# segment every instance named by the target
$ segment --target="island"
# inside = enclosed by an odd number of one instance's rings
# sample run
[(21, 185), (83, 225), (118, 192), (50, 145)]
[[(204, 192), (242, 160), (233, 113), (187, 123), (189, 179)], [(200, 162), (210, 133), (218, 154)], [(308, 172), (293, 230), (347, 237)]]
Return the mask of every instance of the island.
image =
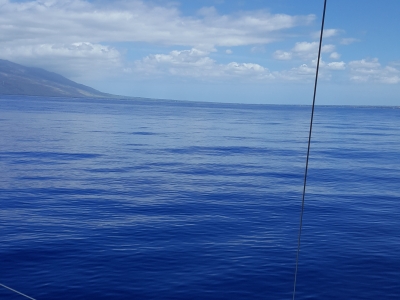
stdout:
[(115, 98), (134, 99), (134, 97), (121, 96), (104, 93), (90, 87), (74, 82), (59, 74), (45, 70), (41, 68), (32, 67), (28, 67), (6, 60), (0, 59), (0, 95), (23, 95), (36, 96), (59, 97), (67, 97), (82, 98), (86, 97), (95, 98)]

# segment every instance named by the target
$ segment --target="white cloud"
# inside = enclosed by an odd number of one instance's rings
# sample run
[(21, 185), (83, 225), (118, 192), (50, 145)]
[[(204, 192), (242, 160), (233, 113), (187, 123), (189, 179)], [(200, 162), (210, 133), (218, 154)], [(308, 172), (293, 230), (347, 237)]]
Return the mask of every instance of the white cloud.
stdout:
[[(298, 54), (303, 55), (307, 55), (307, 56), (311, 54), (315, 56), (318, 54), (319, 43), (317, 42), (310, 42), (312, 43), (306, 42), (297, 42), (292, 50), (292, 51)], [(334, 51), (335, 47), (334, 45), (330, 44), (326, 45), (323, 45), (321, 49), (322, 52), (330, 52)]]
[[(311, 67), (312, 65), (315, 69), (317, 65), (317, 59), (313, 59), (312, 61), (311, 59)], [(321, 57), (320, 60), (320, 66), (321, 68), (325, 66), (326, 64), (322, 59)]]
[(241, 12), (234, 15), (221, 15), (213, 8), (203, 8), (197, 16), (183, 16), (175, 5), (159, 6), (146, 1), (135, 0), (129, 1), (114, 1), (110, 3), (102, 1), (91, 2), (82, 0), (55, 0), (51, 1), (35, 1), (17, 2), (3, 1), (0, 17), (0, 26), (2, 30), (2, 42), (16, 44), (72, 43), (79, 41), (89, 41), (93, 43), (116, 42), (142, 42), (197, 47), (201, 45), (222, 46), (230, 47), (234, 46), (269, 43), (278, 37), (274, 35), (282, 30), (309, 24), (315, 19), (314, 15), (300, 16), (293, 16), (282, 14), (271, 14), (265, 11), (253, 11)]
[(225, 73), (229, 75), (234, 74), (242, 76), (244, 75), (248, 75), (253, 76), (255, 75), (260, 78), (270, 77), (270, 74), (265, 74), (269, 71), (268, 70), (261, 66), (257, 64), (251, 63), (242, 63), (232, 62), (224, 66), (225, 72)]
[[(295, 67), (291, 69), (278, 72), (273, 72), (273, 74), (276, 78), (289, 81), (309, 81), (315, 79), (317, 59), (312, 60), (310, 64), (303, 64), (298, 67)], [(333, 62), (327, 63), (321, 60), (320, 63), (319, 78), (329, 80), (333, 77), (330, 71), (345, 70), (346, 66), (345, 62)]]
[(314, 78), (315, 74), (315, 68), (311, 67), (306, 64), (303, 64), (298, 67), (295, 67), (289, 70), (286, 70), (278, 72), (273, 72), (273, 74), (276, 78), (281, 79), (287, 81), (305, 81)]
[(200, 9), (196, 15), (190, 16), (184, 15), (175, 2), (134, 0), (102, 1), (80, 0), (26, 0), (22, 1), (0, 0), (0, 58), (7, 59), (24, 64), (41, 66), (66, 75), (91, 72), (108, 75), (110, 69), (129, 70), (129, 66), (123, 66), (123, 52), (108, 46), (120, 43), (141, 43), (192, 48), (210, 52), (217, 47), (254, 46), (261, 50), (263, 45), (279, 39), (284, 30), (310, 24), (315, 19), (315, 15), (300, 15), (272, 14), (263, 10), (245, 11), (229, 14), (221, 14), (213, 7)]
[(140, 60), (135, 62), (135, 68), (136, 72), (148, 75), (168, 75), (206, 79), (211, 78), (253, 78), (260, 79), (271, 78), (273, 77), (269, 71), (269, 70), (257, 64), (251, 63), (243, 63), (231, 62), (227, 64), (219, 64), (214, 60), (209, 57), (209, 53), (193, 48), (190, 50), (172, 51), (168, 54), (160, 54), (150, 55)]
[[(254, 80), (303, 81), (308, 81), (314, 79), (316, 70), (315, 68), (316, 60), (311, 61), (311, 64), (305, 64), (286, 70), (270, 72), (266, 67), (253, 63), (245, 63), (231, 62), (227, 64), (220, 64), (211, 58), (209, 52), (193, 48), (189, 50), (176, 50), (166, 54), (156, 54), (147, 56), (140, 60), (136, 61), (133, 71), (138, 74), (148, 75), (151, 79), (158, 75), (161, 76), (170, 76), (186, 78), (195, 78), (203, 80), (223, 80), (236, 78), (241, 80), (256, 79)], [(330, 71), (334, 70), (343, 70), (347, 68), (345, 62), (334, 62), (326, 63), (321, 60), (320, 78), (331, 79)]]
[(119, 60), (121, 54), (115, 49), (111, 47), (98, 44), (94, 44), (87, 42), (79, 42), (81, 43), (63, 44), (43, 44), (31, 46), (32, 45), (24, 46), (20, 46), (13, 48), (2, 48), (2, 53), (8, 57), (16, 56), (23, 57), (49, 57), (53, 56), (67, 58), (75, 57), (84, 58), (90, 56), (94, 56), (103, 59)]
[(400, 70), (394, 67), (388, 66), (382, 67), (377, 58), (369, 60), (365, 59), (354, 61), (349, 62), (348, 64), (351, 69), (350, 79), (354, 81), (361, 82), (374, 82), (390, 84), (395, 84), (400, 83)]
[(354, 38), (344, 38), (339, 42), (344, 45), (348, 45), (356, 42), (359, 42), (359, 40)]
[[(273, 57), (278, 60), (289, 60), (295, 58), (307, 63), (288, 70), (271, 72), (264, 66), (254, 63), (233, 62), (222, 64), (212, 59), (211, 52), (222, 46), (227, 54), (232, 54), (235, 46), (250, 46), (252, 54), (266, 52), (264, 45), (280, 39), (284, 31), (291, 28), (308, 25), (316, 18), (312, 15), (294, 16), (283, 14), (272, 14), (266, 11), (245, 11), (229, 14), (221, 14), (213, 7), (202, 8), (194, 16), (185, 16), (176, 3), (161, 5), (164, 1), (125, 0), (113, 1), (69, 0), (28, 0), (22, 1), (0, 0), (0, 58), (7, 59), (28, 65), (44, 67), (68, 76), (73, 75), (102, 74), (106, 76), (114, 74), (153, 74), (202, 78), (221, 78), (301, 80), (312, 78), (315, 74), (315, 64), (318, 51), (318, 42), (298, 42), (288, 51), (278, 50), (273, 53)], [(348, 70), (352, 80), (395, 84), (400, 82), (399, 66), (382, 66), (377, 59), (364, 59), (346, 63), (342, 61), (333, 44), (324, 44), (322, 48), (323, 55), (330, 57), (331, 62), (321, 62), (322, 76), (327, 76), (335, 70)], [(191, 49), (170, 51), (169, 53), (148, 55), (132, 64), (124, 62), (124, 51), (116, 49), (120, 43), (145, 43)], [(324, 37), (338, 36), (341, 32), (337, 29), (325, 29)], [(359, 41), (353, 38), (340, 39), (341, 44), (347, 45)]]
[[(196, 78), (205, 80), (212, 79), (217, 79), (222, 80), (236, 78), (243, 80), (251, 79), (262, 80), (297, 81), (307, 81), (314, 78), (315, 74), (315, 66), (316, 60), (312, 61), (311, 65), (305, 64), (286, 70), (271, 72), (266, 68), (258, 64), (252, 63), (245, 63), (231, 62), (227, 64), (220, 64), (211, 58), (209, 52), (193, 48), (189, 50), (173, 51), (167, 54), (156, 54), (147, 56), (144, 58), (135, 62), (134, 72), (141, 74), (153, 76), (157, 75), (164, 76), (164, 75), (189, 78)], [(320, 65), (322, 71), (319, 75), (324, 78), (330, 78), (328, 70), (345, 70), (345, 62), (334, 62), (326, 63), (321, 61)]]
[(279, 50), (278, 50), (274, 52), (273, 57), (278, 60), (288, 60), (292, 59), (292, 54), (291, 52), (287, 52)]
[(349, 62), (349, 66), (354, 70), (356, 70), (360, 72), (365, 72), (370, 73), (372, 70), (373, 72), (381, 67), (381, 64), (379, 63), (377, 58), (375, 58), (369, 61), (365, 59), (354, 61)]
[[(337, 29), (324, 29), (323, 34), (323, 38), (327, 38), (335, 36), (339, 34), (340, 34), (341, 30)], [(316, 32), (315, 31), (312, 35), (313, 38), (318, 39), (320, 38), (320, 31)]]
[(334, 60), (340, 59), (341, 54), (340, 56), (340, 54), (336, 52), (332, 52), (330, 55), (331, 60), (332, 59), (336, 59)]
[[(288, 60), (295, 56), (300, 58), (304, 60), (311, 60), (316, 59), (318, 54), (319, 42), (297, 42), (291, 51), (287, 51), (277, 50), (273, 55), (274, 58), (280, 60)], [(335, 51), (335, 46), (331, 44), (326, 44), (328, 45), (323, 45), (321, 49), (322, 53), (329, 53)]]
[(327, 64), (326, 65), (327, 68), (333, 70), (343, 70), (347, 67), (346, 66), (345, 62), (341, 61), (339, 62), (331, 62)]
[[(61, 71), (67, 75), (76, 76), (83, 72), (85, 73), (93, 71), (95, 73), (100, 69), (104, 71), (109, 71), (118, 69), (122, 67), (122, 60), (121, 53), (117, 50), (111, 47), (99, 44), (94, 44), (87, 42), (79, 42), (81, 43), (63, 44), (47, 44), (31, 45), (11, 47), (0, 47), (0, 51), (2, 58), (23, 64), (51, 69), (54, 71)], [(58, 66), (63, 66), (60, 70)]]

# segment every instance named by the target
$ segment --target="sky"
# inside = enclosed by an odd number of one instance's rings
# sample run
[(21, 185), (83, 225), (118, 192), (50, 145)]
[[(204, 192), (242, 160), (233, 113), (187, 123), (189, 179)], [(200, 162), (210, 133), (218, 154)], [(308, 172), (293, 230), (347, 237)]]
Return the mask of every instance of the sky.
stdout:
[[(70, 79), (108, 93), (140, 97), (197, 101), (269, 104), (311, 104), (323, 5), (323, 0), (176, 0), (129, 0), (124, 1), (102, 0), (0, 0), (0, 58), (29, 66), (40, 67), (63, 75)], [(400, 0), (328, 0), (316, 104), (331, 105), (389, 105), (400, 106), (400, 17)]]

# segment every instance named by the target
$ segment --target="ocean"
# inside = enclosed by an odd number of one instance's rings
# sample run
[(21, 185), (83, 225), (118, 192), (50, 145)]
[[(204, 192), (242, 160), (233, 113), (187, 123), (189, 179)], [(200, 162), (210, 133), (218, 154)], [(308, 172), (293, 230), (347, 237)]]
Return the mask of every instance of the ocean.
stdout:
[[(3, 96), (0, 100), (0, 283), (40, 300), (53, 299), (291, 299), (292, 295), (310, 112), (311, 106), (231, 104), (148, 100), (84, 99)], [(296, 293), (296, 299), (400, 299), (400, 108), (391, 107), (316, 106), (312, 139)], [(25, 299), (20, 296), (0, 286), (0, 299)]]

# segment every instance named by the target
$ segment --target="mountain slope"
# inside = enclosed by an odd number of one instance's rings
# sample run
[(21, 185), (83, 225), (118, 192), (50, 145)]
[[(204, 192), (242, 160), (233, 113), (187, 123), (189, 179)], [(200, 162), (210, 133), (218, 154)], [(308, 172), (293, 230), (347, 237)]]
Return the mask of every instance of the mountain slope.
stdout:
[(0, 95), (29, 95), (42, 96), (65, 97), (93, 97), (100, 98), (111, 97), (115, 95), (103, 93), (87, 86), (72, 81), (58, 74), (39, 68), (27, 67), (5, 60), (0, 60)]

